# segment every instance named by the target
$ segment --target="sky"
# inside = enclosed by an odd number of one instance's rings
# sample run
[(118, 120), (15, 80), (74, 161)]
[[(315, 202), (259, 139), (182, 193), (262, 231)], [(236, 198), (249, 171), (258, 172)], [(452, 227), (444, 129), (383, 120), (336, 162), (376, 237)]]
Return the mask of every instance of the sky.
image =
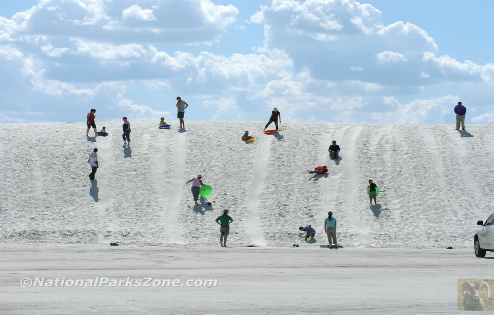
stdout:
[(0, 79), (3, 95), (0, 105), (0, 122), (83, 122), (89, 108), (96, 107), (98, 119), (116, 119), (124, 115), (132, 119), (175, 119), (175, 97), (180, 96), (191, 105), (186, 117), (193, 120), (218, 121), (257, 121), (267, 119), (273, 106), (279, 108), (285, 120), (294, 121), (373, 123), (444, 123), (453, 120), (452, 106), (462, 100), (468, 108), (467, 119), (468, 123), (486, 123), (494, 121), (494, 60), (490, 30), (494, 29), (494, 20), (489, 16), (494, 8), (494, 2), (485, 0), (460, 1), (320, 0), (25, 0), (4, 2), (0, 8)]

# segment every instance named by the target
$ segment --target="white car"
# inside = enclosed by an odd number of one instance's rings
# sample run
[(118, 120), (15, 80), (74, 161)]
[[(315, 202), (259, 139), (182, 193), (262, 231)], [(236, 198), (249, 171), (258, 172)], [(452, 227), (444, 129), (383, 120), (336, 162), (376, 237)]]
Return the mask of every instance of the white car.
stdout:
[(487, 251), (494, 251), (494, 213), (489, 216), (485, 222), (479, 220), (476, 224), (482, 226), (482, 230), (476, 233), (474, 237), (474, 243), (475, 255), (478, 257), (485, 257)]

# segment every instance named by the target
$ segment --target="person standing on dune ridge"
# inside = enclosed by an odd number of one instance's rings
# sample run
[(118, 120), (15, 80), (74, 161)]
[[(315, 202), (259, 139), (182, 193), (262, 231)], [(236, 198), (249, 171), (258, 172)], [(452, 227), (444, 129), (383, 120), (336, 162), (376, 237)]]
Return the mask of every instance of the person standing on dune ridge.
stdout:
[(94, 130), (95, 138), (97, 135), (97, 130), (95, 121), (95, 117), (96, 109), (91, 109), (89, 113), (87, 115), (87, 137), (89, 137), (89, 132), (92, 127)]
[(185, 130), (185, 125), (184, 121), (185, 111), (189, 106), (189, 104), (183, 100), (182, 100), (180, 96), (179, 96), (175, 99), (177, 99), (176, 108), (177, 106), (177, 118), (179, 119), (180, 123), (180, 130)]
[(123, 132), (122, 136), (124, 143), (124, 145), (130, 145), (130, 139), (131, 127), (127, 117), (123, 117), (122, 120), (123, 121), (122, 128)]
[(281, 124), (281, 114), (275, 106), (272, 111), (272, 113), (268, 122), (265, 126), (264, 129), (265, 131), (269, 126), (270, 124), (274, 122), (276, 127), (277, 132), (279, 128), (279, 124)]
[(454, 107), (454, 111), (456, 115), (456, 130), (459, 131), (461, 126), (461, 128), (464, 132), (465, 130), (465, 123), (466, 107), (461, 103), (463, 102), (458, 102), (456, 106)]

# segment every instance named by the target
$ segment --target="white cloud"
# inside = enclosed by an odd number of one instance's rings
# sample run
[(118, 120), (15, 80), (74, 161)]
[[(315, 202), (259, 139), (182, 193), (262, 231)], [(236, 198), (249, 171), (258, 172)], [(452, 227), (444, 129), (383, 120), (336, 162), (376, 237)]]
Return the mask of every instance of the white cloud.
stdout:
[(406, 57), (404, 55), (397, 52), (389, 51), (383, 51), (379, 53), (376, 55), (378, 62), (383, 64), (388, 63), (397, 63), (404, 62), (408, 61)]
[(213, 40), (222, 34), (228, 26), (235, 22), (238, 14), (238, 9), (232, 5), (218, 5), (210, 0), (141, 0), (147, 6), (136, 4), (137, 0), (121, 0), (117, 1), (99, 0), (43, 0), (30, 9), (16, 14), (10, 19), (0, 19), (0, 40), (28, 36), (40, 35), (49, 37), (62, 36), (88, 39), (92, 41), (127, 42), (175, 42), (186, 43), (205, 42)]
[[(381, 21), (381, 12), (371, 5), (360, 3), (354, 0), (311, 0), (307, 1), (287, 0), (275, 0), (269, 5), (264, 6), (251, 18), (251, 22), (263, 24), (266, 37), (265, 46), (285, 50), (293, 60), (298, 69), (308, 68), (316, 78), (330, 80), (358, 80), (391, 84), (418, 85), (426, 84), (421, 75), (423, 71), (422, 56), (424, 52), (434, 52), (438, 50), (438, 45), (426, 31), (415, 24), (401, 21), (386, 25)], [(404, 75), (397, 78), (395, 74), (396, 68), (391, 68), (387, 65), (402, 63), (400, 70)], [(358, 60), (358, 68), (354, 63)]]
[(153, 13), (153, 9), (145, 9), (140, 6), (136, 4), (133, 5), (127, 8), (122, 11), (122, 16), (123, 20), (134, 20), (143, 21), (147, 22), (156, 20), (156, 18)]
[(446, 121), (450, 118), (452, 105), (460, 97), (474, 108), (468, 109), (473, 121), (488, 121), (492, 116), (493, 100), (494, 65), (465, 60), (458, 60), (441, 52), (437, 43), (424, 29), (412, 23), (400, 21), (387, 25), (383, 23), (380, 11), (371, 5), (351, 0), (274, 0), (263, 6), (250, 19), (250, 23), (263, 24), (265, 37), (264, 47), (253, 50), (244, 48), (224, 56), (220, 52), (231, 43), (221, 43), (221, 37), (237, 19), (239, 12), (234, 5), (218, 4), (210, 0), (40, 0), (37, 5), (8, 19), (0, 17), (0, 84), (4, 92), (0, 120), (22, 120), (22, 113), (33, 119), (53, 119), (62, 115), (82, 117), (90, 103), (98, 108), (99, 118), (125, 114), (136, 117), (156, 116), (173, 109), (173, 97), (182, 95), (208, 119), (259, 119), (259, 115), (274, 106), (282, 109), (284, 117), (296, 119), (367, 122), (395, 122)]

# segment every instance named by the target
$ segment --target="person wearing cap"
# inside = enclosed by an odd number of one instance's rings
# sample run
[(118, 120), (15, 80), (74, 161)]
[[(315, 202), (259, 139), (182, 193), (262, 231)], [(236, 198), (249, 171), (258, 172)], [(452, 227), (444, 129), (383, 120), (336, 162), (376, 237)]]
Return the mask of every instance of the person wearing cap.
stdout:
[(229, 226), (233, 221), (233, 220), (228, 214), (229, 210), (224, 210), (222, 215), (216, 218), (216, 223), (220, 225), (220, 243), (221, 247), (227, 247), (226, 242), (227, 242), (227, 238), (229, 234)]
[(123, 123), (122, 127), (123, 131), (122, 137), (124, 142), (124, 145), (129, 145), (130, 143), (130, 139), (131, 127), (127, 117), (123, 117), (122, 119)]
[(329, 247), (332, 248), (338, 248), (337, 240), (336, 235), (336, 220), (333, 216), (332, 210), (328, 212), (328, 217), (325, 219), (324, 224), (324, 229), (327, 235), (328, 239)]
[(270, 124), (274, 122), (276, 127), (276, 130), (278, 130), (279, 126), (280, 123), (281, 125), (281, 115), (277, 108), (275, 107), (274, 107), (270, 118), (264, 129), (265, 130), (267, 129)]
[(198, 176), (186, 182), (188, 183), (192, 183), (191, 188), (191, 190), (196, 207), (198, 204), (200, 189), (203, 184), (202, 179), (202, 175), (198, 175)]
[(184, 121), (185, 111), (189, 106), (189, 104), (183, 100), (182, 100), (180, 96), (179, 95), (176, 99), (177, 101), (176, 105), (177, 109), (177, 118), (179, 119), (180, 123), (180, 128), (181, 130), (185, 130), (185, 125)]
[(87, 115), (87, 137), (89, 137), (89, 132), (92, 127), (94, 129), (95, 137), (97, 134), (97, 130), (95, 121), (95, 117), (96, 109), (92, 108), (90, 111)]

